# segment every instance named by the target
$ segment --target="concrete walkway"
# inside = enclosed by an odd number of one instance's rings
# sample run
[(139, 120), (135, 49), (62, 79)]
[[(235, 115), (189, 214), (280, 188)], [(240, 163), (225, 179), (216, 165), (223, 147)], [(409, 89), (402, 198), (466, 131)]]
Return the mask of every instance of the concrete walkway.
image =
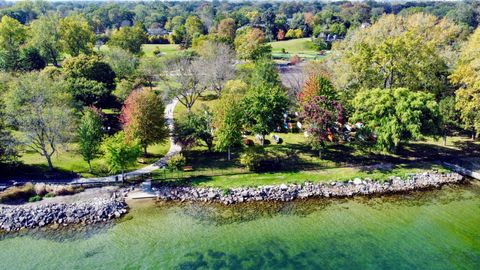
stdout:
[[(180, 152), (182, 148), (177, 144), (175, 144), (172, 137), (170, 137), (170, 148), (166, 155), (162, 158), (156, 162), (140, 169), (126, 173), (124, 175), (124, 179), (128, 179), (140, 176), (141, 175), (147, 174), (166, 166), (168, 159), (172, 156)], [(110, 176), (94, 178), (79, 178), (69, 182), (75, 184), (100, 183), (113, 183), (117, 182), (122, 181), (122, 175), (120, 174)], [(178, 100), (174, 99), (171, 103), (167, 104), (165, 110), (165, 116), (169, 130), (172, 132), (174, 124), (174, 107), (178, 104)]]

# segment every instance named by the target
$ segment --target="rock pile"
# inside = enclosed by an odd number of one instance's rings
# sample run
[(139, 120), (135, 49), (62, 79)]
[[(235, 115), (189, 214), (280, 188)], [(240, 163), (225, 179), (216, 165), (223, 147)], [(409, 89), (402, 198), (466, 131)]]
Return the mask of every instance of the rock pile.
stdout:
[(66, 204), (64, 203), (51, 203), (15, 206), (0, 206), (0, 231), (15, 231), (26, 228), (29, 229), (46, 226), (52, 224), (64, 225), (75, 224), (91, 224), (101, 222), (120, 217), (127, 212), (127, 205), (123, 198), (117, 198), (116, 196), (109, 199), (96, 199), (89, 201), (78, 202)]
[(429, 173), (414, 174), (405, 179), (398, 177), (390, 177), (387, 181), (381, 182), (358, 178), (344, 182), (336, 182), (316, 184), (308, 182), (301, 185), (296, 184), (273, 186), (266, 186), (251, 188), (236, 188), (228, 190), (223, 190), (216, 188), (174, 187), (161, 187), (156, 190), (157, 198), (163, 200), (193, 201), (216, 202), (227, 204), (255, 201), (290, 201), (296, 199), (301, 199), (315, 197), (347, 197), (357, 195), (363, 195), (380, 194), (411, 191), (439, 187), (445, 184), (462, 182), (464, 177), (456, 173), (442, 173), (427, 172)]

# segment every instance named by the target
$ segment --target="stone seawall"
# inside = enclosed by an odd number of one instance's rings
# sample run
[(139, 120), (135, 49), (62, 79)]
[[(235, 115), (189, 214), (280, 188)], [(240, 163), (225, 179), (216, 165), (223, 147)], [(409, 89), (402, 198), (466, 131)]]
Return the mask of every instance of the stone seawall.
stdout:
[(63, 226), (77, 224), (92, 224), (109, 220), (120, 217), (127, 212), (127, 205), (124, 198), (117, 198), (116, 196), (109, 199), (94, 199), (87, 201), (68, 203), (51, 203), (15, 206), (0, 206), (0, 231), (17, 231), (21, 229), (29, 229), (56, 224)]
[(157, 198), (161, 200), (192, 201), (217, 202), (228, 204), (255, 201), (291, 201), (295, 199), (300, 199), (316, 197), (347, 197), (357, 195), (366, 195), (392, 193), (418, 190), (430, 188), (436, 188), (445, 184), (462, 182), (465, 179), (460, 174), (454, 173), (444, 173), (446, 174), (428, 172), (409, 176), (406, 180), (398, 177), (391, 177), (386, 181), (382, 182), (374, 181), (367, 179), (362, 180), (357, 178), (353, 180), (345, 182), (336, 182), (317, 184), (307, 182), (301, 185), (297, 184), (270, 186), (265, 186), (253, 188), (236, 188), (225, 190), (214, 188), (178, 187), (159, 187), (156, 191)]

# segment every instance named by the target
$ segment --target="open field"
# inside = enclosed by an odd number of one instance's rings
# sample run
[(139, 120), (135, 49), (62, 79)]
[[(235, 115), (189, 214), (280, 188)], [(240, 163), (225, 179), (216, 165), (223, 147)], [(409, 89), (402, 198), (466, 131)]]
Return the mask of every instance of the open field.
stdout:
[[(317, 60), (325, 57), (313, 48), (313, 44), (310, 38), (302, 38), (300, 39), (294, 39), (283, 41), (269, 42), (271, 43), (267, 43), (272, 46), (272, 54), (274, 58), (281, 59), (290, 59), (293, 55), (297, 55), (302, 58)], [(285, 53), (282, 52), (282, 49), (285, 49)]]

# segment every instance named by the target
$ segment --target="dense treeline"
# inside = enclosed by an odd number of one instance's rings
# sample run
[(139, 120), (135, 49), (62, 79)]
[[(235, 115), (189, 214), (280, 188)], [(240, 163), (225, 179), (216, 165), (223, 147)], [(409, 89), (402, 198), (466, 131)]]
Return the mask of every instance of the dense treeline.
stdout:
[[(94, 2), (61, 2), (27, 1), (15, 3), (3, 3), (0, 12), (0, 162), (15, 161), (19, 149), (35, 151), (46, 159), (49, 169), (53, 169), (52, 157), (63, 146), (74, 142), (92, 172), (91, 162), (102, 153), (111, 172), (124, 172), (142, 153), (147, 156), (148, 146), (164, 142), (168, 135), (164, 118), (164, 102), (176, 99), (189, 111), (184, 119), (178, 119), (173, 138), (186, 149), (204, 143), (210, 151), (226, 151), (230, 160), (232, 149), (250, 142), (242, 141), (242, 135), (254, 134), (263, 147), (270, 132), (291, 130), (289, 125), (298, 121), (306, 132), (309, 144), (320, 156), (329, 145), (353, 140), (385, 152), (395, 152), (406, 142), (432, 135), (437, 136), (469, 131), (474, 138), (480, 131), (479, 101), (478, 97), (480, 79), (478, 62), (480, 6), (476, 1), (455, 3), (441, 2), (410, 3), (344, 2), (325, 3), (317, 2), (122, 2), (116, 3)], [(324, 60), (309, 62), (304, 72), (306, 79), (298, 89), (285, 89), (272, 56), (269, 41), (300, 38), (309, 37), (317, 50), (331, 49), (331, 53)], [(153, 56), (146, 56), (142, 48), (143, 43), (178, 43), (182, 49), (170, 56), (156, 50)], [(217, 101), (215, 108), (201, 108), (200, 112), (192, 110), (199, 99), (212, 94)], [(241, 158), (248, 168), (258, 155), (247, 151)], [(356, 128), (355, 136), (348, 132)]]

